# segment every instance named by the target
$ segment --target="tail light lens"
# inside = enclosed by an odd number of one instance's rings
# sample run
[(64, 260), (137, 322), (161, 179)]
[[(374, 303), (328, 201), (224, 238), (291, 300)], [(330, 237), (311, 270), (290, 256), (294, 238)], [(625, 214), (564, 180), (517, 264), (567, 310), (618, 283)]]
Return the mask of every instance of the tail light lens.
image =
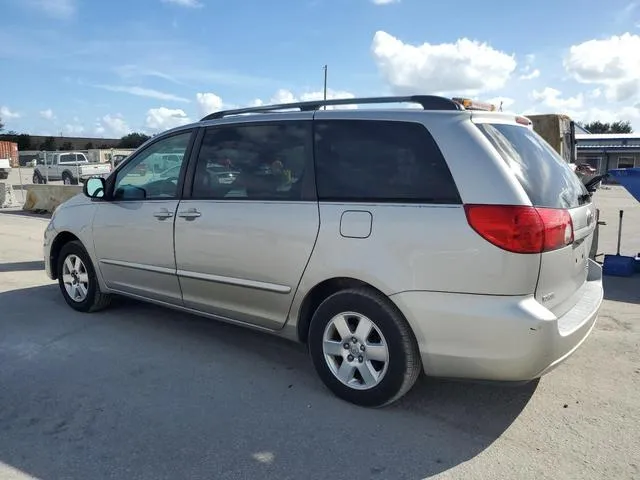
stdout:
[(465, 205), (465, 211), (469, 225), (486, 240), (500, 248), (515, 253), (540, 253), (561, 248), (572, 243), (574, 239), (573, 224), (568, 210), (522, 206), (486, 205)]

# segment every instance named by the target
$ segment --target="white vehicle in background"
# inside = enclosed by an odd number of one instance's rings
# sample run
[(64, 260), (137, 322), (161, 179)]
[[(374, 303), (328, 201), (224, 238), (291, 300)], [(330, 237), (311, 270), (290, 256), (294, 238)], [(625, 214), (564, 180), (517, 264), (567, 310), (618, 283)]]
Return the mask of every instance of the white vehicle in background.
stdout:
[(4, 180), (7, 179), (11, 170), (10, 160), (8, 159), (0, 159), (0, 180)]
[(62, 180), (64, 184), (71, 185), (76, 185), (80, 182), (84, 183), (89, 178), (98, 176), (105, 177), (111, 173), (111, 164), (90, 163), (84, 153), (80, 152), (56, 152), (54, 153), (47, 153), (44, 159), (39, 160), (35, 168), (33, 179), (33, 184), (42, 184), (52, 181), (58, 181)]

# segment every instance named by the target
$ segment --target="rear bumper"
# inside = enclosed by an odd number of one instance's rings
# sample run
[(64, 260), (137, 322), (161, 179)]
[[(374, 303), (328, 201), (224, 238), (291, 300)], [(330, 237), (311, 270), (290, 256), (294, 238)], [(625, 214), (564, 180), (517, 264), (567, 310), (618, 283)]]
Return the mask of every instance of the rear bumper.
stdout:
[(396, 294), (390, 297), (405, 315), (417, 338), (425, 372), (432, 376), (501, 381), (527, 381), (539, 377), (555, 368), (570, 356), (586, 339), (594, 327), (603, 298), (602, 268), (590, 259), (588, 279), (583, 286), (577, 304), (563, 316), (557, 317), (535, 300), (534, 296), (495, 296), (426, 292), (407, 292)]

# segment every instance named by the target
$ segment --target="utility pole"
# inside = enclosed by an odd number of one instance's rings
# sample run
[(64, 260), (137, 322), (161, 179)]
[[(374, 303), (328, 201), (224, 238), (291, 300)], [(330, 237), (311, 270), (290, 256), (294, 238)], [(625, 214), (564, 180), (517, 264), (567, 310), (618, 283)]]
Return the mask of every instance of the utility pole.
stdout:
[(327, 90), (327, 82), (328, 70), (328, 66), (325, 64), (323, 68), (324, 72), (324, 88), (323, 90), (324, 94), (324, 98), (325, 104), (323, 107), (324, 110), (326, 110)]

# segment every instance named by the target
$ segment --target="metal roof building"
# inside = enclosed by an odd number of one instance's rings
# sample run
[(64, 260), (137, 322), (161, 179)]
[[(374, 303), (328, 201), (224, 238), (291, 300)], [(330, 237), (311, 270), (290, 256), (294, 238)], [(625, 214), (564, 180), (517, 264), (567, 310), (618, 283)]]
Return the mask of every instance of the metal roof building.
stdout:
[(629, 134), (576, 134), (577, 152), (577, 163), (587, 163), (597, 169), (598, 173), (604, 173), (612, 169), (619, 168), (627, 168), (640, 167), (640, 134), (636, 133)]

